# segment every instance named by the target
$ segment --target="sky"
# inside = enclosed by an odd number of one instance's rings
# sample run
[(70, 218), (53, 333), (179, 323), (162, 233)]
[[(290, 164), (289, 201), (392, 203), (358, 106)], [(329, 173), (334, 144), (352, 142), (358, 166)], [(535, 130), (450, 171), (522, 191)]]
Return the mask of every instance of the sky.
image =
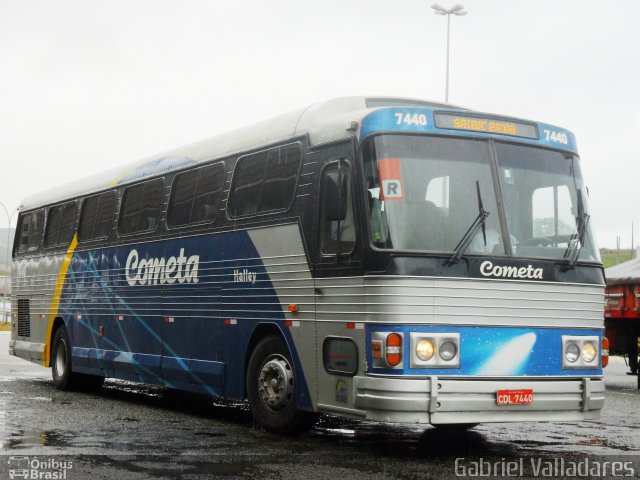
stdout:
[[(447, 18), (433, 14), (432, 0), (272, 0), (268, 2), (253, 0), (0, 0), (0, 201), (12, 213), (26, 195), (330, 98), (351, 95), (385, 95), (444, 101)], [(592, 220), (599, 246), (614, 248), (619, 235), (622, 248), (630, 248), (634, 221), (636, 244), (640, 244), (640, 210), (635, 208), (640, 156), (633, 143), (640, 133), (640, 51), (637, 47), (639, 0), (461, 0), (469, 15), (451, 18), (449, 102), (468, 108), (546, 122), (567, 128), (576, 134), (584, 178), (589, 188)], [(7, 219), (0, 207), (0, 226), (6, 227)], [(456, 2), (441, 2), (447, 8)]]

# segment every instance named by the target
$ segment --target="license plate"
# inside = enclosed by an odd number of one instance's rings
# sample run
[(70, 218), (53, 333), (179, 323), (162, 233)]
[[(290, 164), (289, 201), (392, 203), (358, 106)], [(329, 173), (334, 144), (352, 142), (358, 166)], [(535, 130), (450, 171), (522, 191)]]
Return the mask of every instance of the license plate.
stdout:
[(496, 394), (496, 400), (498, 405), (524, 405), (533, 403), (533, 389), (521, 389), (519, 390), (498, 390)]

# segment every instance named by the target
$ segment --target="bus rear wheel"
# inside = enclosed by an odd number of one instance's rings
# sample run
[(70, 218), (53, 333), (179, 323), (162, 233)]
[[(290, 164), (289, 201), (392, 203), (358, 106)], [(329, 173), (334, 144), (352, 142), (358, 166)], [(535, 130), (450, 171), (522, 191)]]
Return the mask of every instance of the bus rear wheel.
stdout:
[(72, 389), (75, 383), (75, 379), (71, 369), (71, 345), (68, 333), (66, 327), (62, 326), (57, 329), (52, 342), (51, 362), (53, 382), (54, 386), (59, 390), (68, 390)]
[(104, 377), (77, 373), (72, 371), (71, 356), (71, 344), (67, 330), (65, 326), (61, 326), (55, 333), (52, 343), (51, 365), (54, 386), (59, 390), (81, 389), (89, 391), (100, 389), (104, 382)]
[(248, 399), (253, 416), (257, 424), (269, 432), (281, 434), (292, 434), (308, 429), (316, 418), (312, 413), (298, 409), (295, 390), (296, 386), (295, 374), (288, 349), (282, 338), (277, 336), (268, 336), (258, 343), (249, 359), (246, 384)]

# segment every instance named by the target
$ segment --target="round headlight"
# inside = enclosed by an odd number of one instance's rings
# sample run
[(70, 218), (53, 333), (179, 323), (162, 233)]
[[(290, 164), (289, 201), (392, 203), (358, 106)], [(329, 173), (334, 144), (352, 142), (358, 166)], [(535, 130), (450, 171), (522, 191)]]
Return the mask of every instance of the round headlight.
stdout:
[(573, 363), (575, 363), (578, 359), (580, 355), (580, 350), (577, 344), (573, 343), (569, 343), (566, 345), (565, 352), (565, 358), (568, 362)]
[(596, 346), (591, 342), (585, 342), (582, 347), (582, 354), (583, 358), (586, 363), (591, 363), (597, 356), (598, 352)]
[(424, 339), (417, 343), (416, 348), (416, 354), (419, 359), (423, 361), (427, 361), (432, 358), (435, 352), (435, 348), (433, 344), (430, 340)]
[(452, 360), (456, 356), (457, 352), (457, 346), (453, 341), (449, 340), (444, 340), (440, 345), (438, 353), (443, 360), (448, 361)]

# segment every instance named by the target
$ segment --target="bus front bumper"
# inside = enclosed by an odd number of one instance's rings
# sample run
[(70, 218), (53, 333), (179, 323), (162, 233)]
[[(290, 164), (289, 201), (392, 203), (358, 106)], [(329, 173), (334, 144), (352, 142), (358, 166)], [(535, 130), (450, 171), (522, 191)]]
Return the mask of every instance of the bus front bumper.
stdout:
[[(353, 381), (355, 406), (368, 420), (409, 423), (454, 424), (533, 421), (576, 421), (597, 419), (604, 402), (604, 382), (602, 378), (504, 379), (460, 379), (431, 377), (418, 379), (390, 377), (356, 376)], [(533, 389), (533, 402), (525, 405), (497, 405), (497, 390), (512, 390)]]

